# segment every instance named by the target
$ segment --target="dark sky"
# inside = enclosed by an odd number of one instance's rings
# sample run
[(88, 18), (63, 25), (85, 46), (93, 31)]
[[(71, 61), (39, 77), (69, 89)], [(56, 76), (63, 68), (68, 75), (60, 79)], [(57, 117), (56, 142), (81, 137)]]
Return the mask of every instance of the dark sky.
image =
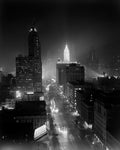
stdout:
[(114, 53), (120, 53), (120, 5), (119, 0), (110, 1), (106, 0), (77, 0), (35, 0), (4, 0), (0, 2), (1, 9), (0, 16), (0, 66), (2, 66), (8, 71), (13, 71), (15, 67), (15, 58), (19, 53), (24, 54), (28, 54), (28, 44), (27, 46), (28, 31), (31, 26), (35, 22), (37, 29), (39, 33), (42, 50), (42, 56), (43, 66), (46, 72), (49, 74), (49, 69), (50, 67), (54, 68), (50, 73), (55, 73), (55, 64), (57, 57), (62, 57), (65, 44), (67, 42), (70, 49), (71, 54), (73, 61), (77, 58), (84, 59), (84, 55), (88, 52), (91, 47), (94, 47), (101, 58), (107, 59), (111, 57)]

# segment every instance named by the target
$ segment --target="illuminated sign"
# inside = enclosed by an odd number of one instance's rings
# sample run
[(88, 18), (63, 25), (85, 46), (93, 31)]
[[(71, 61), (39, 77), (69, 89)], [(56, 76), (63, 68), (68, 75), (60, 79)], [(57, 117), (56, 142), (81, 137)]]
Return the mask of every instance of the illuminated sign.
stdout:
[(46, 125), (42, 125), (42, 126), (36, 129), (35, 128), (34, 137), (35, 140), (47, 134), (47, 132)]

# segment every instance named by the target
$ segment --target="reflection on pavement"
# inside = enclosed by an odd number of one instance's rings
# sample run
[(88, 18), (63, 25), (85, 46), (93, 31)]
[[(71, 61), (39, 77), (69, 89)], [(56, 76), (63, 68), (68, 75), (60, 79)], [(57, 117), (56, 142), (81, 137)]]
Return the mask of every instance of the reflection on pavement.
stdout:
[[(71, 115), (71, 114), (64, 115), (66, 114), (58, 108), (60, 107), (58, 105), (57, 107), (54, 99), (51, 102), (51, 115), (53, 118), (53, 123), (57, 134), (57, 138), (59, 143), (59, 149), (61, 150), (88, 150), (88, 149), (86, 149), (86, 145), (82, 143), (81, 139), (79, 135), (79, 131), (75, 128), (73, 119)], [(58, 109), (59, 111), (57, 112), (53, 110), (55, 110)], [(89, 148), (89, 150), (92, 149), (90, 148)]]

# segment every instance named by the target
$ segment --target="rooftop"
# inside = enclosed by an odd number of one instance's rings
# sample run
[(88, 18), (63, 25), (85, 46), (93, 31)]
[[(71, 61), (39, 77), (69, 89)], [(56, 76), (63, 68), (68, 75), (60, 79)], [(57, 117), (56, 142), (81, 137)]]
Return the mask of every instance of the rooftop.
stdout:
[(46, 105), (45, 101), (20, 101), (22, 102), (17, 102), (15, 106), (15, 109), (16, 115), (24, 116), (27, 115), (29, 116), (34, 115), (41, 115), (46, 112), (45, 107), (46, 109)]

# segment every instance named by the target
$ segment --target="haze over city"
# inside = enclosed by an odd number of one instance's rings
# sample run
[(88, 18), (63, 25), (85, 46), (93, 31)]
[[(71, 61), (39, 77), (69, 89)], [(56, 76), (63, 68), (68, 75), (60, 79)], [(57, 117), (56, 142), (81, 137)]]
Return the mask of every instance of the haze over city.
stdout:
[(33, 23), (38, 29), (42, 49), (44, 49), (42, 52), (43, 70), (47, 71), (50, 66), (52, 69), (50, 73), (51, 75), (55, 75), (55, 64), (58, 57), (62, 57), (63, 50), (66, 42), (68, 43), (71, 54), (72, 59), (74, 60), (78, 59), (82, 62), (84, 62), (83, 56), (87, 55), (92, 46), (94, 48), (99, 56), (101, 61), (106, 61), (110, 59), (113, 53), (119, 53), (120, 33), (120, 28), (119, 30), (120, 22), (119, 1), (93, 1), (95, 0), (87, 1), (75, 1), (71, 0), (69, 3), (67, 0), (63, 1), (42, 1), (44, 0), (36, 1), (38, 0), (23, 1), (5, 0), (0, 2), (1, 4), (1, 21), (0, 26), (1, 32), (0, 37), (1, 41), (0, 52), (1, 52), (0, 59), (0, 66), (5, 68), (6, 72), (11, 72), (15, 71), (15, 65), (14, 58), (19, 54), (25, 55), (28, 51), (27, 36), (27, 32)]
[(0, 150), (120, 150), (120, 63), (120, 2), (117, 0), (109, 0), (109, 2), (104, 0), (30, 0), (2, 0), (0, 3)]

